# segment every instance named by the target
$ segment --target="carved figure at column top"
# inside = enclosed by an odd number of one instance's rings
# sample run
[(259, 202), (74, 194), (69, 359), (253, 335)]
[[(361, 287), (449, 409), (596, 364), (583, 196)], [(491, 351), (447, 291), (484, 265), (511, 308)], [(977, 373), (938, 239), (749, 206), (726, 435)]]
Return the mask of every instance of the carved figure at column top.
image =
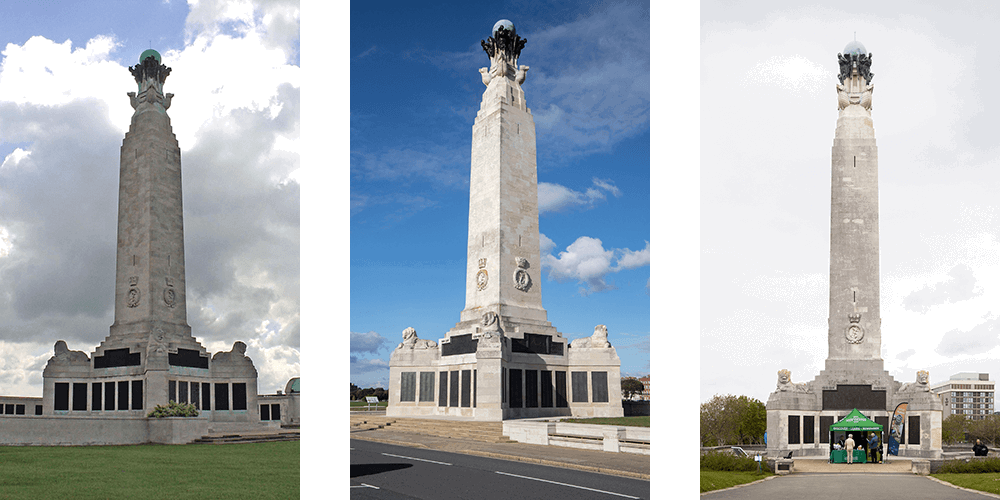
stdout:
[(425, 339), (421, 339), (417, 336), (416, 329), (409, 327), (402, 332), (403, 342), (398, 345), (396, 349), (401, 349), (405, 348), (412, 349), (428, 349), (437, 347), (437, 343), (433, 341)]
[(573, 340), (570, 344), (570, 348), (608, 348), (612, 347), (608, 339), (607, 327), (604, 325), (597, 325), (592, 336)]
[(844, 54), (838, 53), (838, 63), (840, 71), (838, 75), (839, 82), (836, 86), (838, 93), (838, 109), (842, 110), (853, 104), (859, 104), (867, 110), (871, 109), (872, 92), (874, 88), (871, 82), (874, 77), (870, 70), (873, 54), (867, 52), (863, 45), (856, 41), (852, 41), (845, 48)]
[(90, 359), (88, 355), (81, 351), (69, 350), (66, 341), (60, 340), (54, 344), (54, 356), (49, 360), (52, 361), (62, 363), (89, 363)]
[[(506, 19), (496, 22), (492, 35), (485, 40), (481, 40), (481, 45), (490, 58), (492, 66), (497, 69), (497, 76), (506, 76), (506, 64), (511, 64), (515, 69), (521, 51), (526, 44), (527, 39), (522, 39), (517, 35), (513, 23)], [(506, 62), (498, 66), (498, 62)]]
[(903, 384), (899, 391), (900, 392), (930, 392), (929, 383), (929, 372), (925, 370), (917, 371), (915, 383), (909, 383)]
[(212, 358), (212, 363), (230, 363), (251, 362), (250, 358), (245, 355), (247, 346), (243, 341), (235, 341), (231, 350), (232, 351), (221, 351), (216, 353)]
[(810, 383), (802, 383), (798, 384), (792, 383), (790, 370), (784, 369), (778, 371), (778, 375), (777, 392), (810, 392)]
[(173, 94), (169, 93), (163, 95), (162, 86), (172, 69), (162, 64), (159, 53), (154, 50), (150, 49), (143, 52), (140, 56), (140, 63), (135, 66), (130, 66), (129, 70), (138, 84), (138, 92), (128, 92), (131, 106), (137, 110), (142, 103), (159, 104), (165, 110), (170, 107)]

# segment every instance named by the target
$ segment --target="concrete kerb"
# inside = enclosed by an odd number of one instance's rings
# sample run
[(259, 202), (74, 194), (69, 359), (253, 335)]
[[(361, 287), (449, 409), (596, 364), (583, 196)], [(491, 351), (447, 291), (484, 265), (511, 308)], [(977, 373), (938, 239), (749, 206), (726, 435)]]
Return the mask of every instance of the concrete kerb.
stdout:
[(999, 495), (978, 490), (961, 487), (948, 482), (929, 476), (925, 476), (929, 479), (944, 485), (969, 492), (976, 493), (986, 496), (1000, 499), (1000, 495)]
[(774, 475), (759, 480), (748, 483), (737, 485), (727, 488), (705, 492), (700, 493), (703, 496), (713, 494), (715, 493), (729, 491), (758, 483), (769, 480), (774, 479), (780, 476)]
[(407, 442), (383, 438), (375, 437), (352, 433), (351, 435), (351, 439), (356, 439), (400, 446), (412, 447), (417, 448), (430, 449), (428, 446), (418, 443)]

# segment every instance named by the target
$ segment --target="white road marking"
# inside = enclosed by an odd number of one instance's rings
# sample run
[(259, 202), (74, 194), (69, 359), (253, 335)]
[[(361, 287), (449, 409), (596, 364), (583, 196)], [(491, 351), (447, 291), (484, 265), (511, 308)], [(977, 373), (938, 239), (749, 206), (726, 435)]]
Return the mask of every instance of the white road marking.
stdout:
[(369, 488), (380, 489), (379, 487), (374, 486), (363, 483), (359, 484), (361, 485), (353, 485), (349, 486), (352, 488), (357, 487), (365, 487)]
[(497, 471), (496, 473), (509, 476), (538, 481), (565, 486), (612, 495), (628, 498), (637, 499), (642, 498), (633, 496), (596, 489), (575, 485), (536, 478)]
[(402, 456), (384, 453), (381, 455), (387, 456), (406, 459), (421, 461), (451, 466), (452, 464), (448, 463), (440, 462), (429, 460), (418, 458)]

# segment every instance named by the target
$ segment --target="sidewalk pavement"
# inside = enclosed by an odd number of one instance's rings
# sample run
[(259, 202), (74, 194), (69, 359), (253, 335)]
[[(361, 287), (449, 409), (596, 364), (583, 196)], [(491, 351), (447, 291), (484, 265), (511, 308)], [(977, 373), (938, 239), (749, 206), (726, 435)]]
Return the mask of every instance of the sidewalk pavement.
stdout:
[(794, 473), (849, 473), (872, 474), (895, 473), (911, 473), (911, 459), (890, 457), (888, 461), (882, 464), (868, 463), (855, 463), (851, 464), (841, 463), (831, 463), (825, 458), (794, 458)]
[(578, 449), (565, 447), (528, 444), (515, 442), (499, 443), (491, 443), (402, 432), (384, 429), (351, 431), (351, 438), (380, 442), (397, 445), (431, 449), (455, 453), (459, 453), (589, 471), (646, 480), (650, 479), (650, 456), (628, 453), (618, 453)]

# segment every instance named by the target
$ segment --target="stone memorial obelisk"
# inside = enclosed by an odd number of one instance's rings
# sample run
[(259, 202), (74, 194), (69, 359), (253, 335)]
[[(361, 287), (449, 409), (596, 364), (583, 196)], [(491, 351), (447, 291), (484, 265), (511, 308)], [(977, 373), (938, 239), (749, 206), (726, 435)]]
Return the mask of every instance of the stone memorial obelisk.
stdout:
[(137, 92), (127, 93), (134, 111), (121, 148), (114, 318), (108, 337), (96, 348), (91, 359), (84, 352), (68, 350), (64, 341), (59, 341), (43, 373), (43, 413), (47, 415), (98, 415), (104, 417), (142, 417), (150, 410), (169, 401), (194, 404), (213, 425), (260, 424), (257, 408), (257, 372), (243, 342), (236, 342), (232, 351), (216, 353), (213, 358), (193, 336), (187, 321), (182, 193), (181, 152), (167, 114), (173, 95), (162, 90), (171, 69), (161, 63), (161, 54), (151, 49), (142, 53), (137, 65), (129, 69), (137, 85)]
[(592, 337), (576, 340), (571, 346), (549, 322), (541, 301), (540, 257), (535, 126), (522, 89), (529, 67), (517, 63), (526, 40), (518, 36), (512, 22), (503, 19), (495, 24), (491, 36), (481, 43), (491, 65), (478, 71), (486, 88), (472, 130), (472, 139), (465, 306), (457, 323), (439, 343), (418, 338), (414, 329), (408, 328), (390, 360), (389, 415), (446, 415), (484, 420), (555, 415), (620, 416), (620, 360), (608, 341), (606, 328), (600, 324)]
[(838, 57), (840, 71), (836, 87), (839, 111), (832, 154), (828, 342), (828, 355), (824, 368), (813, 382), (793, 384), (789, 370), (779, 370), (777, 390), (769, 397), (767, 404), (768, 434), (768, 454), (774, 456), (793, 451), (795, 455), (822, 455), (829, 452), (828, 427), (856, 407), (869, 418), (887, 427), (889, 417), (899, 403), (909, 402), (908, 423), (902, 455), (914, 457), (939, 457), (941, 452), (941, 401), (930, 392), (926, 372), (919, 372), (915, 383), (902, 385), (890, 376), (881, 357), (881, 322), (880, 311), (878, 155), (871, 112), (874, 75), (871, 71), (872, 55), (858, 42), (852, 41)]

